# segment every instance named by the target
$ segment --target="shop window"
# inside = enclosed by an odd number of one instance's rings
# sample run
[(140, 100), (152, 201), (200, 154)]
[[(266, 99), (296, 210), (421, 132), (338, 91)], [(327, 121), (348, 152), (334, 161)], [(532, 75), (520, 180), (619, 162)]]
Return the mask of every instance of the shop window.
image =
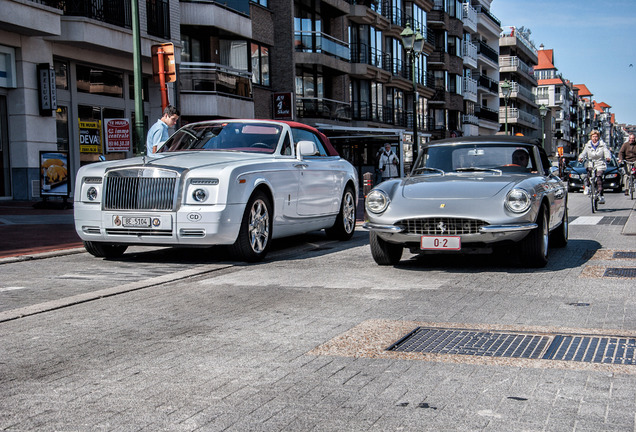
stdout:
[(54, 60), (54, 64), (56, 87), (59, 90), (68, 90), (69, 88), (68, 81), (69, 83), (68, 68), (68, 63), (64, 61), (58, 60)]
[(64, 106), (58, 106), (56, 113), (56, 121), (57, 143), (57, 147), (58, 151), (69, 151), (69, 140), (68, 107)]
[(87, 93), (106, 96), (110, 96), (123, 98), (123, 73), (108, 70), (95, 66), (82, 65), (78, 64), (76, 67), (77, 80), (77, 91), (83, 93)]

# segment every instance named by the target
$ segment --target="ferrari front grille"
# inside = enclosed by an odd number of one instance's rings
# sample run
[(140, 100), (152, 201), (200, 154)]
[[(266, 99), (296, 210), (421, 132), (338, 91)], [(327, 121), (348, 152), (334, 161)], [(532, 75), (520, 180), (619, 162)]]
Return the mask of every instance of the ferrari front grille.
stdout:
[(445, 218), (423, 218), (421, 219), (407, 219), (399, 221), (395, 224), (403, 228), (405, 234), (430, 235), (462, 235), (479, 233), (481, 227), (489, 224), (481, 220), (467, 219)]

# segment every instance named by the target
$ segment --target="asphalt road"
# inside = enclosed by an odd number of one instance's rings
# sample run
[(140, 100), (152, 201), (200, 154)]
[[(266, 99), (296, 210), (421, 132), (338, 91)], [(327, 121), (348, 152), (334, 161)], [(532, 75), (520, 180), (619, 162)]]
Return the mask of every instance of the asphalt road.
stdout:
[(120, 260), (99, 260), (77, 249), (24, 261), (0, 261), (0, 429), (74, 431), (113, 430), (358, 431), (364, 430), (609, 431), (635, 430), (636, 417), (636, 365), (486, 356), (472, 353), (394, 353), (385, 349), (417, 327), (445, 330), (460, 329), (491, 334), (536, 335), (553, 340), (555, 335), (622, 336), (628, 349), (636, 334), (635, 277), (615, 277), (607, 269), (636, 269), (636, 237), (622, 233), (635, 203), (617, 194), (607, 194), (608, 203), (593, 215), (583, 194), (570, 194), (570, 241), (566, 249), (553, 249), (546, 269), (524, 269), (505, 256), (469, 256), (419, 257), (407, 254), (397, 267), (378, 267), (370, 256), (366, 233), (360, 229), (349, 243), (330, 242), (320, 233), (280, 241), (265, 263), (250, 265), (226, 261), (221, 250), (176, 250), (137, 248)]

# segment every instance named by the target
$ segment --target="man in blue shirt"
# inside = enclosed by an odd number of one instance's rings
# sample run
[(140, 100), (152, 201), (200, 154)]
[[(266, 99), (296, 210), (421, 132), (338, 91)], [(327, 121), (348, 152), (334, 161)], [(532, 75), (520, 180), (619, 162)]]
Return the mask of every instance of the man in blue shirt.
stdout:
[(169, 134), (168, 129), (175, 125), (181, 113), (174, 106), (168, 105), (163, 112), (163, 116), (148, 130), (146, 146), (147, 147), (146, 154), (149, 156), (157, 152), (157, 150), (160, 144), (169, 138)]

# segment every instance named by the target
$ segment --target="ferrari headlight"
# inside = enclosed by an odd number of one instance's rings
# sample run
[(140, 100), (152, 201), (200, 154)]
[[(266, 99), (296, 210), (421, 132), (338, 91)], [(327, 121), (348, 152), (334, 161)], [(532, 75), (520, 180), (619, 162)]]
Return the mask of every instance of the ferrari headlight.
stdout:
[(386, 193), (381, 190), (374, 189), (367, 195), (365, 204), (368, 211), (372, 213), (378, 214), (384, 212), (387, 208), (389, 206), (390, 200)]
[(522, 213), (526, 211), (530, 208), (531, 204), (531, 199), (529, 193), (522, 189), (513, 189), (507, 194), (505, 202), (505, 207), (510, 211), (514, 213)]

